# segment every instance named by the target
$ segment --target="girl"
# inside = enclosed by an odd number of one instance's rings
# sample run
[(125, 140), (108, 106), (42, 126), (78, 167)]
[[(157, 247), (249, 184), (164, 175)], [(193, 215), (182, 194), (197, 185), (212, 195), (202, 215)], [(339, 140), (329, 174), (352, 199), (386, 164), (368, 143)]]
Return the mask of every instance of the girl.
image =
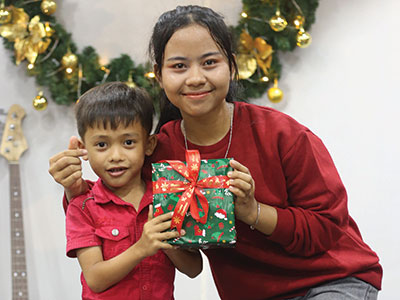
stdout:
[[(204, 251), (209, 260), (215, 282), (221, 299), (377, 299), (377, 293), (381, 286), (382, 270), (377, 256), (363, 241), (356, 224), (348, 213), (346, 192), (330, 156), (320, 139), (308, 129), (288, 116), (275, 110), (242, 102), (233, 102), (237, 70), (230, 33), (221, 16), (208, 8), (196, 6), (184, 6), (163, 14), (155, 25), (149, 48), (154, 64), (155, 73), (162, 89), (161, 102), (161, 115), (158, 127), (158, 146), (144, 168), (145, 176), (150, 179), (150, 163), (163, 159), (173, 159), (184, 160), (185, 149), (198, 149), (203, 158), (233, 157), (232, 166), (235, 170), (229, 175), (231, 185), (230, 190), (236, 195), (235, 206), (237, 242), (235, 249), (213, 249)], [(71, 150), (62, 153), (50, 160), (50, 172), (56, 180), (66, 188), (67, 195), (74, 195), (86, 189), (86, 184), (81, 179), (79, 151)]]

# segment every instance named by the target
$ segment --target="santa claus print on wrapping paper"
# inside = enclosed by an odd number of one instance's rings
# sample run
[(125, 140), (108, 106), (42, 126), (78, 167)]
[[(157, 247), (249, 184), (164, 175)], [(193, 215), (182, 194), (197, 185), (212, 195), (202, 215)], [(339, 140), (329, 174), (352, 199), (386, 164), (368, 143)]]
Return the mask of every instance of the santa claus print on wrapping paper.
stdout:
[(219, 209), (215, 212), (215, 216), (220, 219), (225, 220), (227, 220), (227, 212), (223, 209)]

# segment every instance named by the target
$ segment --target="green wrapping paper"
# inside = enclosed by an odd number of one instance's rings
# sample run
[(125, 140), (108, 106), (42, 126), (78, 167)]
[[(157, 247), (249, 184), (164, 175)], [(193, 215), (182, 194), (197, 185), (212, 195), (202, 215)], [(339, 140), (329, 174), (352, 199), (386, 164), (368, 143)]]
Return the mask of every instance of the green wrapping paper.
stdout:
[[(169, 244), (175, 245), (185, 248), (192, 248), (203, 249), (219, 247), (234, 247), (236, 243), (236, 236), (234, 210), (234, 195), (228, 190), (229, 180), (226, 175), (232, 169), (229, 164), (230, 159), (219, 159), (201, 160), (197, 150), (189, 150), (186, 156), (187, 162), (171, 161), (165, 161), (152, 164), (153, 198), (154, 216), (173, 211), (172, 223), (179, 231), (179, 226), (186, 231), (185, 235), (179, 238), (168, 240)], [(192, 190), (192, 195), (187, 202), (181, 200)], [(176, 170), (180, 168), (186, 169), (190, 174)], [(195, 168), (197, 158), (199, 170)], [(182, 219), (178, 216), (182, 212)], [(172, 228), (169, 230), (177, 230)]]

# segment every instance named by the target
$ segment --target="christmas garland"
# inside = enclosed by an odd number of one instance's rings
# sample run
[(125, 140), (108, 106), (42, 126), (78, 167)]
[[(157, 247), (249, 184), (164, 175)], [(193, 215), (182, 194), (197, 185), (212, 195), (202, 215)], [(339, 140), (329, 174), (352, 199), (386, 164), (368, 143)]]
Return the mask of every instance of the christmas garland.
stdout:
[[(126, 54), (112, 60), (106, 65), (100, 64), (98, 55), (93, 47), (86, 47), (80, 54), (71, 36), (53, 15), (57, 8), (55, 0), (1, 0), (0, 9), (0, 34), (3, 38), (4, 46), (13, 52), (12, 59), (17, 66), (26, 60), (27, 66), (27, 75), (35, 77), (37, 85), (48, 88), (55, 103), (67, 105), (73, 103), (87, 90), (105, 81), (124, 81), (130, 86), (139, 86), (145, 88), (156, 101), (159, 89), (154, 80), (151, 63), (137, 64)], [(276, 85), (282, 71), (278, 56), (278, 51), (292, 51), (297, 47), (306, 48), (311, 42), (311, 36), (306, 32), (314, 22), (318, 0), (242, 0), (243, 8), (239, 24), (231, 28), (237, 41), (237, 56), (239, 71), (239, 78), (244, 88), (245, 99), (261, 97), (268, 88), (268, 98), (274, 102), (279, 102), (284, 94)], [(37, 110), (46, 109), (47, 101), (42, 92), (34, 100), (34, 105)], [(272, 82), (274, 86), (270, 88)]]

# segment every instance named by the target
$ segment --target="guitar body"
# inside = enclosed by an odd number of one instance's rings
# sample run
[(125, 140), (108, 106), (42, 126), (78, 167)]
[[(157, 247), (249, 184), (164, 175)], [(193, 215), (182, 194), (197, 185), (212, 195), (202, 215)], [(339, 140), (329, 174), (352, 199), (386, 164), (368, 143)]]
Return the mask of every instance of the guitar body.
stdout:
[(18, 105), (13, 105), (8, 112), (0, 149), (0, 153), (9, 161), (10, 181), (10, 218), (11, 240), (11, 254), (12, 300), (28, 300), (28, 289), (24, 234), (22, 203), (19, 166), (19, 159), (22, 154), (27, 148), (27, 144), (22, 132), (21, 122), (25, 115), (23, 108)]

